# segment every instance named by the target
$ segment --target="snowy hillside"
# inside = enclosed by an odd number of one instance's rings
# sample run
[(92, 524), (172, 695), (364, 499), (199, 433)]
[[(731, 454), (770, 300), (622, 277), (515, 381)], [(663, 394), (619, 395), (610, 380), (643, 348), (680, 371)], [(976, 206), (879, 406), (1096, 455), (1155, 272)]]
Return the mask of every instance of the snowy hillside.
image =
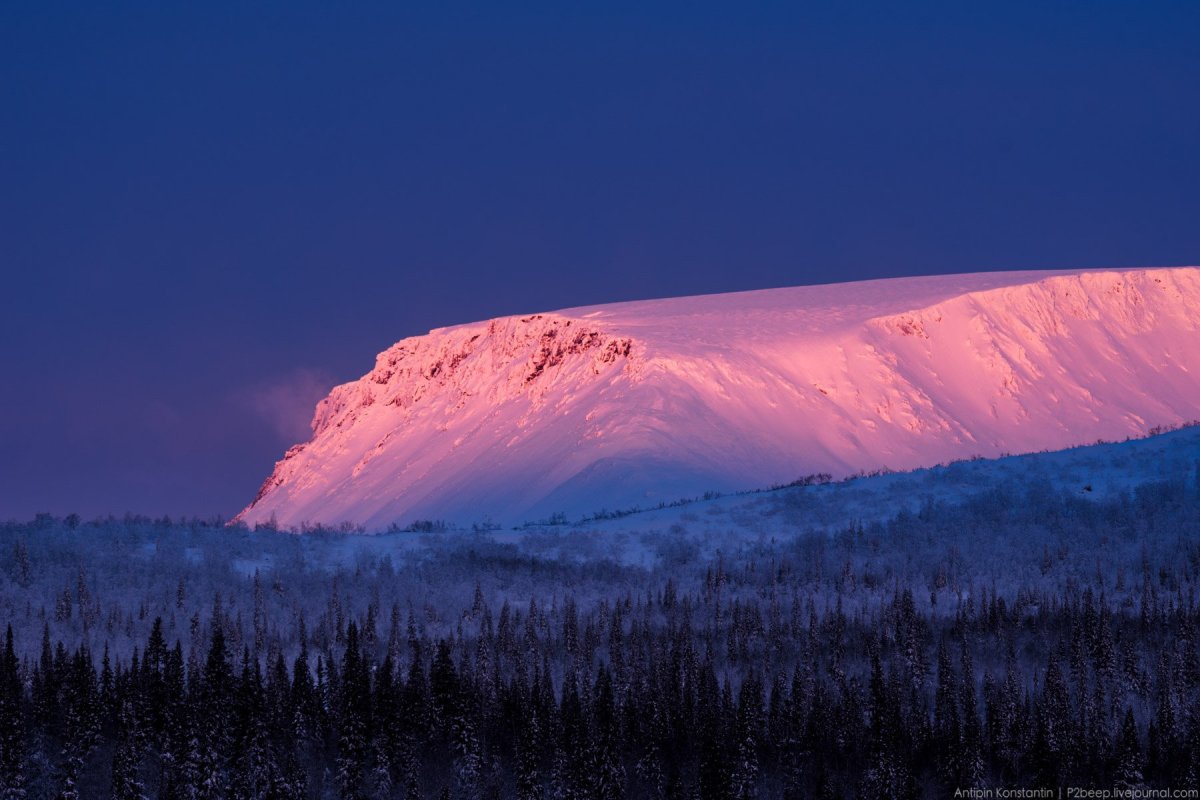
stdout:
[[(1179, 483), (1200, 486), (1200, 424), (1180, 429), (1129, 441), (1093, 444), (1064, 450), (992, 459), (972, 459), (913, 471), (864, 476), (838, 481), (727, 495), (632, 512), (612, 512), (566, 525), (528, 525), (519, 532), (492, 534), (498, 539), (519, 543), (528, 551), (577, 559), (606, 557), (629, 565), (649, 566), (661, 560), (660, 549), (685, 545), (706, 559), (757, 543), (786, 541), (798, 534), (835, 535), (851, 527), (883, 524), (898, 517), (925, 514), (929, 509), (987, 504), (995, 499), (1037, 495), (1098, 503), (1123, 503), (1148, 487)], [(1005, 517), (1003, 509), (992, 509), (994, 519)], [(1021, 545), (1036, 548), (1042, 544), (1034, 539)]]
[[(1200, 766), (1200, 685), (1196, 643), (1200, 622), (1200, 426), (1153, 438), (727, 497), (573, 526), (531, 526), (520, 530), (404, 532), (363, 536), (321, 532), (298, 536), (198, 520), (38, 518), (24, 523), (0, 521), (0, 713), (10, 775), (26, 797), (172, 797), (172, 787), (212, 774), (209, 785), (285, 787), (285, 797), (523, 797), (517, 785), (579, 797), (665, 798), (644, 775), (677, 774), (682, 796), (736, 796), (692, 789), (711, 774), (745, 774), (756, 797), (952, 797), (941, 763), (976, 763), (978, 772), (1036, 792), (1053, 757), (1070, 780), (1195, 787)], [(877, 770), (881, 708), (898, 739), (896, 769)], [(909, 791), (877, 791), (863, 779), (903, 769), (916, 776)], [(109, 791), (121, 774), (136, 776), (158, 793)], [(615, 792), (595, 789), (594, 764), (608, 764)], [(344, 789), (370, 777), (370, 793)], [(738, 753), (728, 762), (704, 754)]]
[(1002, 273), (902, 279), (615, 304), (456, 326), (403, 340), (379, 355), (374, 369), (358, 381), (336, 387), (315, 411), (312, 439), (289, 450), (240, 519), (252, 524), (274, 518), (281, 526), (349, 521), (377, 528), (421, 518), (516, 523), (562, 513), (574, 518), (599, 509), (649, 505), (706, 492), (752, 489), (823, 471), (838, 477), (864, 470), (916, 468), (962, 458), (1044, 450), (1133, 435), (1200, 417), (1200, 268)]

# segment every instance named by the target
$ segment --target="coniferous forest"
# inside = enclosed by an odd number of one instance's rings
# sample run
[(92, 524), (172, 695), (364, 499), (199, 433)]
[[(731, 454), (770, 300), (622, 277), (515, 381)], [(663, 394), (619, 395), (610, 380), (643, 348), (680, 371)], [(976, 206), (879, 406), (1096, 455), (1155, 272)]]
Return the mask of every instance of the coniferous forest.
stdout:
[(966, 788), (1190, 788), (1200, 786), (1200, 527), (1200, 482), (1192, 474), (1101, 501), (1011, 484), (958, 504), (929, 504), (880, 524), (850, 524), (834, 535), (800, 529), (751, 541), (715, 543), (679, 527), (643, 536), (641, 564), (571, 549), (572, 533), (439, 532), (369, 536), (315, 532), (301, 536), (192, 520), (40, 518), (1, 527), (0, 607), (6, 632), (0, 661), (0, 798), (835, 798), (946, 797)]

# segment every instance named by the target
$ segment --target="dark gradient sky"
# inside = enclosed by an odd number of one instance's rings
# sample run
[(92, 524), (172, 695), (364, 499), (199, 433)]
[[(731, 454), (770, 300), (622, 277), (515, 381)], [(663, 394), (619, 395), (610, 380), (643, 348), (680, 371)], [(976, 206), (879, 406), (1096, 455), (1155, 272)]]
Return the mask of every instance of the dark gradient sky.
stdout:
[(1195, 2), (580, 3), (65, 3), (12, 0), (0, 8), (0, 517), (28, 517), (35, 512), (233, 514), (249, 499), (284, 447), (304, 437), (312, 404), (331, 384), (360, 376), (387, 344), (441, 324), (586, 303), (897, 275), (1021, 268), (1196, 263), (1200, 258), (1200, 6)]

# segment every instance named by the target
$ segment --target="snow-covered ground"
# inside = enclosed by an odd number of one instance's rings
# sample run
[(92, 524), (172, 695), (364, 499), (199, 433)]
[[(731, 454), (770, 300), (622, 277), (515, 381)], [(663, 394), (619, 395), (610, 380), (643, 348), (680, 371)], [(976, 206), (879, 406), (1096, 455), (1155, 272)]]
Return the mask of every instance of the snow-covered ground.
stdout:
[[(484, 531), (477, 527), (434, 532), (408, 531), (302, 539), (298, 545), (313, 563), (326, 564), (330, 569), (351, 567), (361, 558), (422, 559), (467, 548), (510, 547), (524, 556), (582, 564), (604, 561), (650, 569), (669, 567), (663, 560), (685, 552), (689, 559), (710, 559), (720, 552), (732, 555), (746, 548), (777, 545), (801, 534), (838, 534), (852, 528), (883, 524), (901, 514), (917, 514), (931, 506), (959, 506), (997, 492), (1061, 495), (1095, 503), (1120, 501), (1141, 487), (1162, 482), (1195, 482), (1200, 474), (1200, 425), (1189, 426), (1140, 439), (1081, 446), (1059, 451), (953, 462), (928, 468), (690, 500), (659, 508), (602, 512), (602, 516), (556, 524), (532, 524)], [(270, 565), (247, 560), (237, 565), (247, 574)]]
[(241, 518), (252, 525), (274, 519), (283, 527), (348, 521), (376, 528), (426, 518), (462, 523), (491, 519), (506, 526), (559, 514), (575, 518), (606, 507), (650, 506), (712, 491), (730, 492), (787, 482), (815, 472), (841, 477), (861, 471), (911, 469), (958, 459), (1054, 449), (1130, 436), (1200, 418), (1200, 268), (978, 274), (901, 279), (614, 304), (456, 326), (403, 340), (384, 352), (363, 379), (337, 387), (317, 406), (311, 441), (290, 449)]
[[(883, 522), (903, 513), (915, 514), (933, 504), (960, 505), (1003, 488), (1063, 494), (1090, 501), (1116, 501), (1148, 483), (1194, 480), (1200, 471), (1200, 426), (1192, 425), (1143, 439), (1076, 447), (1066, 450), (989, 459), (971, 459), (913, 471), (879, 474), (825, 483), (701, 499), (662, 508), (613, 515), (562, 526), (531, 526), (531, 531), (558, 531), (564, 551), (587, 553), (602, 549), (611, 557), (632, 564), (646, 564), (655, 557), (640, 544), (661, 534), (693, 541), (701, 554), (710, 555), (721, 549), (729, 551), (752, 542), (768, 542), (818, 530), (833, 534), (852, 526)], [(585, 545), (573, 541), (581, 538), (597, 540)]]

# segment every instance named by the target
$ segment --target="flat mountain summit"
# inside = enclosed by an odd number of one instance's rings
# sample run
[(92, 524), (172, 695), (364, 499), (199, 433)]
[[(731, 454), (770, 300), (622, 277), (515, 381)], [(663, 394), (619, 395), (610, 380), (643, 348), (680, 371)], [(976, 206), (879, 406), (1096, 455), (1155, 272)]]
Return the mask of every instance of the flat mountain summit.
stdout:
[(1049, 450), (1133, 436), (1200, 418), (1200, 268), (1180, 268), (986, 273), (882, 280), (600, 305), (458, 325), (402, 340), (378, 355), (374, 368), (358, 380), (335, 387), (316, 407), (310, 440), (289, 449), (239, 519), (251, 524), (272, 520), (284, 527), (348, 522), (376, 529), (421, 519), (508, 524), (663, 503), (712, 491), (735, 491), (789, 482), (806, 475), (919, 468), (962, 458)]

